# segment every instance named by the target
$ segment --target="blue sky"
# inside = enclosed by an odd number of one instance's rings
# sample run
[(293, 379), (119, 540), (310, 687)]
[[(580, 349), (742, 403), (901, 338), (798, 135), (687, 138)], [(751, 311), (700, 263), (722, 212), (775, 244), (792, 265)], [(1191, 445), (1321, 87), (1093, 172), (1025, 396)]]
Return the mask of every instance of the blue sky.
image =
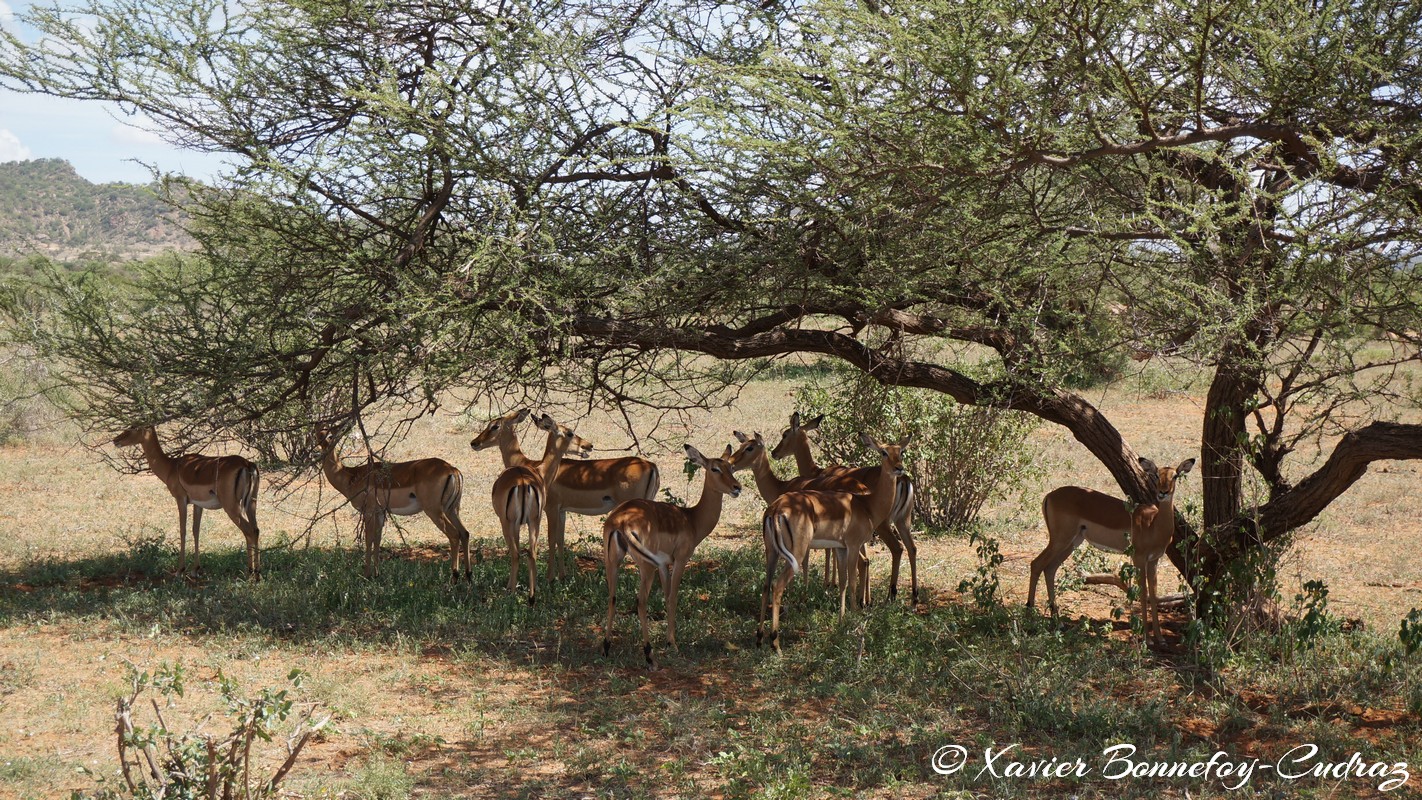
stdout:
[[(151, 164), (166, 172), (178, 172), (201, 178), (211, 177), (221, 166), (219, 157), (171, 148), (145, 126), (144, 118), (127, 116), (112, 104), (69, 100), (0, 89), (0, 162), (45, 158), (59, 158), (69, 161), (84, 178), (96, 183), (120, 181), (146, 184), (151, 175), (143, 163)], [(0, 0), (0, 26), (25, 33), (33, 33), (19, 24), (14, 14), (28, 8), (31, 3)]]

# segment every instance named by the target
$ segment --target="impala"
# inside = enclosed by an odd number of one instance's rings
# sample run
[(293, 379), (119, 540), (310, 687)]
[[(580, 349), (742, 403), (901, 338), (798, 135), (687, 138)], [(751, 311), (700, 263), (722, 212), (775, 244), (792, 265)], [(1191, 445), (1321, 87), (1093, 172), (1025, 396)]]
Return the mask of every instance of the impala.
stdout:
[[(839, 465), (820, 468), (814, 461), (807, 432), (817, 428), (823, 419), (821, 415), (802, 424), (796, 411), (790, 418), (790, 427), (783, 432), (781, 440), (772, 453), (772, 457), (778, 460), (794, 455), (801, 477), (807, 481), (801, 488), (867, 493), (878, 481), (877, 467), (851, 468)], [(875, 534), (889, 549), (892, 561), (889, 594), (891, 599), (897, 598), (897, 586), (903, 554), (907, 551), (911, 575), (911, 602), (917, 603), (918, 595), (917, 566), (917, 550), (912, 534), (912, 516), (915, 500), (915, 491), (911, 478), (905, 475), (898, 489), (899, 494), (889, 519), (879, 524)], [(827, 553), (826, 571), (828, 576), (830, 564)]]
[(509, 551), (510, 571), (507, 590), (515, 591), (519, 569), (519, 530), (526, 526), (529, 531), (529, 603), (534, 604), (536, 596), (536, 558), (541, 514), (546, 502), (547, 487), (569, 449), (575, 442), (583, 442), (570, 429), (559, 425), (545, 413), (534, 421), (537, 427), (549, 432), (549, 453), (539, 462), (530, 462), (506, 468), (492, 486), (492, 502)]
[[(619, 503), (633, 499), (654, 499), (660, 486), (658, 467), (646, 458), (629, 456), (617, 458), (562, 462), (545, 498), (545, 510), (548, 526), (548, 580), (564, 576), (566, 552), (564, 537), (567, 513), (598, 515), (607, 513)], [(471, 440), (470, 447), (478, 451), (494, 445), (499, 447), (505, 467), (536, 464), (524, 455), (518, 444), (516, 426), (528, 416), (528, 410), (524, 409), (506, 414), (491, 421), (482, 432)], [(593, 448), (585, 440), (577, 439), (578, 446), (584, 455)], [(545, 458), (552, 452), (545, 447)]]
[[(771, 503), (787, 492), (812, 488), (827, 488), (808, 485), (818, 479), (801, 477), (788, 480), (780, 479), (774, 472), (767, 457), (767, 448), (760, 432), (750, 436), (735, 430), (733, 434), (742, 445), (727, 460), (735, 470), (750, 467), (757, 488), (766, 503)], [(861, 602), (868, 603), (868, 558), (866, 552), (861, 552), (856, 559), (856, 567), (861, 573)], [(855, 491), (868, 494), (869, 488), (856, 483)], [(827, 565), (832, 554), (828, 544), (821, 544), (826, 549)]]
[(1187, 459), (1174, 468), (1156, 466), (1150, 459), (1140, 458), (1139, 463), (1153, 489), (1153, 501), (1128, 510), (1127, 501), (1087, 488), (1066, 485), (1045, 495), (1042, 506), (1050, 542), (1031, 563), (1031, 578), (1027, 606), (1033, 608), (1038, 577), (1045, 573), (1049, 606), (1053, 617), (1057, 615), (1055, 580), (1057, 569), (1083, 541), (1110, 552), (1123, 553), (1130, 547), (1141, 596), (1141, 619), (1147, 638), (1152, 638), (1147, 618), (1147, 607), (1155, 611), (1155, 635), (1161, 636), (1155, 593), (1157, 564), (1173, 541), (1174, 523), (1173, 496), (1177, 481), (1193, 468), (1196, 459)]
[(326, 430), (318, 429), (316, 434), (322, 455), (322, 469), (329, 483), (346, 498), (362, 518), (362, 537), (364, 544), (364, 574), (367, 578), (379, 575), (380, 544), (383, 527), (389, 515), (408, 516), (424, 512), (446, 536), (450, 544), (451, 577), (458, 579), (461, 559), (464, 565), (466, 578), (473, 578), (469, 557), (469, 533), (458, 518), (462, 494), (462, 476), (459, 470), (442, 459), (428, 458), (405, 462), (384, 462), (372, 460), (363, 465), (348, 467), (338, 458), (334, 441)]
[(708, 459), (688, 443), (685, 448), (687, 459), (706, 470), (701, 498), (694, 506), (686, 507), (639, 498), (626, 501), (617, 506), (604, 522), (605, 572), (608, 589), (608, 610), (604, 629), (603, 654), (609, 655), (613, 629), (617, 575), (625, 556), (630, 555), (638, 570), (639, 586), (637, 609), (640, 622), (644, 656), (650, 669), (655, 669), (648, 629), (647, 604), (653, 578), (660, 577), (666, 604), (668, 643), (674, 647), (678, 588), (688, 562), (695, 549), (710, 533), (719, 521), (725, 494), (736, 498), (742, 489), (729, 462), (732, 452), (729, 444), (720, 459)]
[[(758, 647), (762, 641), (766, 608), (769, 603), (772, 610), (771, 641), (779, 653), (779, 612), (784, 589), (801, 568), (811, 547), (832, 547), (844, 579), (840, 588), (840, 617), (845, 614), (847, 597), (853, 597), (856, 606), (860, 605), (857, 589), (859, 569), (847, 569), (847, 555), (859, 552), (872, 538), (876, 528), (891, 516), (897, 498), (899, 481), (904, 472), (902, 454), (912, 437), (906, 437), (897, 444), (882, 444), (861, 432), (861, 441), (882, 456), (877, 481), (868, 495), (826, 490), (804, 490), (788, 492), (771, 503), (764, 514), (762, 526), (766, 553), (766, 572), (756, 638)], [(775, 574), (778, 561), (783, 558), (787, 566), (777, 578)]]
[(151, 471), (164, 483), (177, 502), (180, 528), (180, 574), (186, 570), (187, 506), (192, 504), (192, 536), (194, 544), (194, 571), (200, 571), (200, 526), (203, 510), (222, 508), (242, 532), (246, 541), (248, 575), (254, 580), (260, 580), (259, 530), (255, 516), (256, 498), (260, 481), (259, 471), (253, 463), (239, 456), (210, 457), (197, 454), (188, 454), (171, 457), (162, 450), (153, 426), (135, 426), (122, 433), (112, 441), (118, 447), (140, 445)]

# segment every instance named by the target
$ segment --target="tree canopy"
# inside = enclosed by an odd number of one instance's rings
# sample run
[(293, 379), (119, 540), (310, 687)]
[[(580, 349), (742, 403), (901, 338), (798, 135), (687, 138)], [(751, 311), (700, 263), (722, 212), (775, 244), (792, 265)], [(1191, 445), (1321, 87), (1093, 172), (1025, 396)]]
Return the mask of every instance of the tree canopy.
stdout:
[[(154, 121), (174, 144), (230, 154), (235, 165), (218, 186), (183, 185), (201, 255), (116, 292), (84, 281), (58, 284), (33, 339), (84, 392), (82, 414), (99, 427), (173, 418), (237, 435), (277, 459), (282, 436), (386, 402), (419, 413), (452, 389), (488, 393), (575, 389), (597, 400), (677, 406), (743, 378), (753, 359), (808, 352), (838, 358), (886, 383), (935, 389), (964, 402), (1017, 408), (1069, 429), (1134, 497), (1147, 492), (1134, 447), (1074, 388), (1133, 357), (1184, 357), (1211, 374), (1201, 440), (1204, 538), (1187, 519), (1176, 563), (1192, 577), (1212, 577), (1239, 554), (1308, 523), (1378, 459), (1422, 457), (1422, 426), (1394, 421), (1420, 399), (1405, 370), (1418, 362), (1422, 176), (1422, 7), (1415, 3), (1264, 0), (1028, 4), (950, 0), (705, 3), (694, 0), (326, 3), (304, 0), (237, 6), (204, 0), (97, 2), (78, 8), (33, 8), (26, 17), (43, 38), (0, 31), (0, 82), (18, 89), (114, 101)], [(1288, 457), (1304, 439), (1347, 434), (1312, 471)], [(1246, 503), (1245, 478), (1267, 487), (1262, 500)]]

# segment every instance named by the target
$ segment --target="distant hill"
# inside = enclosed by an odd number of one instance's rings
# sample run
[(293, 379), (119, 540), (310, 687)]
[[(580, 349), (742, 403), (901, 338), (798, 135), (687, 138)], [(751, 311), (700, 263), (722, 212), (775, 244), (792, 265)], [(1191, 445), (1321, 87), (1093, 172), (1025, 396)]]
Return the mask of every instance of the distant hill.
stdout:
[(121, 183), (93, 184), (81, 177), (68, 162), (57, 158), (0, 163), (0, 258), (19, 258), (38, 253), (61, 263), (82, 260), (117, 261), (148, 257), (167, 250), (192, 248), (193, 242), (175, 223), (172, 211), (160, 201), (152, 187)]

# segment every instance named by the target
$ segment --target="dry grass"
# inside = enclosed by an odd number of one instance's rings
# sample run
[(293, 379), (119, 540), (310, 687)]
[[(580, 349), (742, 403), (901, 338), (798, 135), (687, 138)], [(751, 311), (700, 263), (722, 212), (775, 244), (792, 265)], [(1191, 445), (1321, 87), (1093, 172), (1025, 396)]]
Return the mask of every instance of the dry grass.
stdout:
[[(169, 547), (156, 556), (171, 562), (176, 523), (172, 501), (152, 475), (117, 476), (62, 429), (0, 451), (0, 654), (0, 774), (0, 797), (60, 796), (93, 784), (77, 767), (113, 772), (111, 706), (123, 683), (123, 663), (184, 662), (198, 681), (220, 671), (251, 687), (278, 685), (294, 665), (311, 673), (307, 692), (337, 714), (337, 730), (309, 747), (289, 788), (308, 794), (378, 795), (378, 786), (430, 796), (504, 797), (605, 792), (621, 777), (635, 796), (665, 785), (684, 797), (775, 784), (783, 794), (823, 794), (840, 785), (883, 796), (928, 796), (943, 788), (926, 769), (925, 744), (947, 736), (1028, 737), (966, 707), (886, 708), (882, 698), (861, 699), (867, 688), (823, 683), (808, 662), (769, 663), (749, 652), (748, 622), (732, 631), (700, 631), (664, 671), (649, 675), (636, 668), (631, 618), (623, 614), (620, 650), (608, 664), (591, 655), (599, 619), (546, 610), (532, 626), (518, 623), (519, 607), (494, 594), (469, 612), (509, 615), (507, 632), (459, 642), (370, 622), (379, 635), (364, 645), (359, 610), (339, 620), (341, 630), (283, 633), (279, 622), (229, 628), (209, 620), (240, 619), (240, 612), (175, 613), (172, 617), (125, 610), (145, 591), (261, 605), (224, 566), (240, 562), (241, 537), (221, 514), (207, 514), (203, 543), (215, 567), (190, 590), (162, 572), (124, 576), (113, 559), (142, 549), (145, 537), (161, 536)], [(1379, 464), (1314, 525), (1301, 532), (1286, 565), (1291, 582), (1318, 577), (1328, 580), (1332, 611), (1393, 635), (1400, 617), (1422, 601), (1422, 528), (1404, 499), (1417, 478), (1418, 465), (1407, 462)], [(1265, 712), (1196, 692), (1195, 680), (1138, 655), (1123, 657), (1143, 670), (1112, 691), (1155, 710), (1178, 737), (1215, 746), (1294, 735)], [(731, 408), (666, 420), (645, 453), (663, 465), (663, 488), (694, 502), (701, 483), (682, 474), (681, 441), (709, 453), (730, 443), (732, 429), (778, 434), (788, 414), (793, 384), (769, 380), (752, 384)], [(1112, 491), (1109, 475), (1061, 431), (1044, 428), (1034, 437), (1051, 476), (1024, 498), (992, 507), (988, 523), (1007, 557), (1001, 576), (1009, 602), (1024, 600), (1028, 562), (1046, 540), (1036, 503), (1047, 486), (1074, 483)], [(484, 420), (449, 416), (423, 419), (388, 458), (439, 456), (462, 468), (466, 481), (463, 518), (491, 562), (491, 582), (502, 583), (501, 541), (486, 489), (501, 468), (495, 451), (472, 453), (466, 443)], [(345, 509), (309, 523), (337, 506), (332, 493), (308, 479), (280, 498), (266, 493), (258, 509), (265, 547), (297, 542), (287, 563), (321, 554), (334, 569), (358, 570), (353, 516)], [(1128, 385), (1099, 400), (1126, 438), (1162, 464), (1196, 455), (1203, 390), (1137, 391)], [(922, 541), (919, 570), (934, 599), (913, 615), (876, 611), (871, 625), (906, 625), (956, 603), (954, 587), (976, 567), (973, 551), (961, 537)], [(732, 572), (761, 548), (755, 524), (763, 505), (747, 481), (748, 492), (727, 504), (725, 519), (703, 554), (702, 573)], [(443, 537), (422, 517), (387, 530), (385, 542), (397, 559), (444, 562)], [(803, 769), (771, 780), (745, 764), (761, 764), (740, 743), (793, 741), (806, 738)], [(1063, 587), (1063, 610), (1103, 622), (1124, 599), (1114, 589)], [(610, 416), (576, 420), (577, 431), (608, 456), (631, 442)], [(1416, 717), (1390, 706), (1377, 733), (1384, 751), (1417, 727)], [(573, 552), (595, 554), (601, 543), (598, 519), (573, 517), (568, 530)], [(788, 675), (809, 687), (795, 708), (786, 708), (774, 686)], [(59, 592), (72, 605), (44, 614), (24, 599), (40, 591)], [(860, 747), (887, 749), (902, 768), (881, 773)], [(592, 594), (580, 608), (601, 604), (598, 574), (572, 587)], [(732, 618), (753, 614), (755, 586), (747, 585)], [(686, 631), (709, 623), (685, 596)], [(1353, 736), (1368, 711), (1335, 714)], [(1190, 482), (1180, 502), (1187, 509), (1198, 504), (1198, 482)], [(192, 694), (197, 714), (213, 696), (198, 685)], [(1044, 796), (1080, 792), (1070, 786), (1046, 785)], [(65, 583), (40, 587), (48, 566)], [(824, 617), (798, 614), (794, 623), (807, 627)], [(846, 775), (837, 763), (871, 764)], [(821, 641), (807, 631), (802, 651)], [(531, 428), (527, 449), (542, 449)], [(882, 586), (886, 558), (875, 563)]]

